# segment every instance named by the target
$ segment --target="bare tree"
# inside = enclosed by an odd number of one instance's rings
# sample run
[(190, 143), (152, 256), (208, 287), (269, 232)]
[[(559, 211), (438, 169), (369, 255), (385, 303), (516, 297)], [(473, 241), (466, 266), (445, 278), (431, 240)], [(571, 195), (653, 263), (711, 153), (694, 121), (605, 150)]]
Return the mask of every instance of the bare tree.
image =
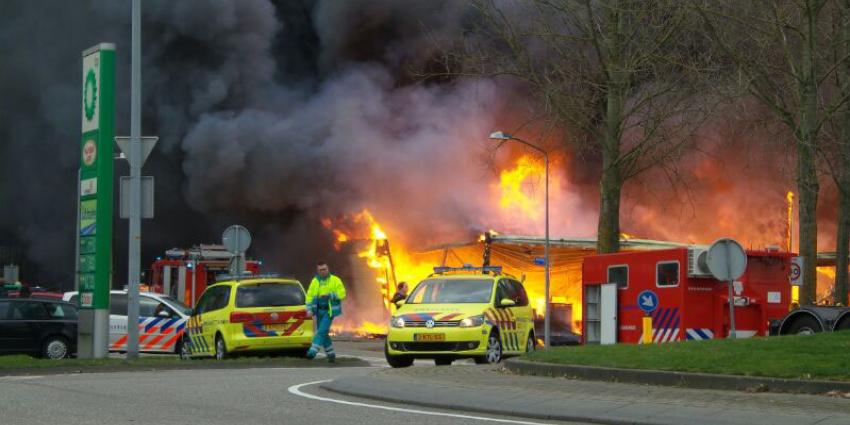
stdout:
[(692, 11), (675, 0), (644, 1), (640, 0), (544, 0), (510, 1), (474, 0), (473, 4), (483, 23), (468, 34), (460, 48), (452, 49), (445, 59), (446, 75), (509, 76), (524, 83), (542, 107), (542, 119), (565, 135), (563, 142), (601, 159), (600, 202), (597, 250), (603, 253), (619, 251), (621, 191), (625, 181), (658, 164), (672, 167), (690, 141), (690, 132), (698, 127), (707, 103), (696, 96), (703, 91), (710, 52), (690, 30), (698, 21)]
[(848, 58), (830, 60), (827, 46), (834, 35), (831, 28), (824, 20), (835, 9), (836, 1), (822, 0), (777, 0), (754, 2), (742, 2), (735, 0), (693, 0), (694, 9), (702, 16), (707, 35), (720, 49), (735, 71), (741, 87), (768, 107), (779, 120), (793, 132), (797, 161), (796, 171), (799, 196), (799, 251), (804, 260), (802, 303), (813, 303), (816, 298), (817, 223), (816, 216), (819, 188), (817, 159), (819, 135), (826, 121), (846, 103), (847, 95), (826, 96), (823, 90), (828, 80)]

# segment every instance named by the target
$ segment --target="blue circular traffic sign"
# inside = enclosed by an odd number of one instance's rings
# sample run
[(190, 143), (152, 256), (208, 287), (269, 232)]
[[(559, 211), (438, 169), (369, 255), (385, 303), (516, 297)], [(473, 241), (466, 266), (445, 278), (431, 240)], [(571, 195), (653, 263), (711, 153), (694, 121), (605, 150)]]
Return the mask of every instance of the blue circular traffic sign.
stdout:
[(658, 306), (659, 299), (657, 295), (653, 291), (649, 290), (643, 290), (638, 296), (637, 302), (639, 308), (648, 314), (653, 312)]

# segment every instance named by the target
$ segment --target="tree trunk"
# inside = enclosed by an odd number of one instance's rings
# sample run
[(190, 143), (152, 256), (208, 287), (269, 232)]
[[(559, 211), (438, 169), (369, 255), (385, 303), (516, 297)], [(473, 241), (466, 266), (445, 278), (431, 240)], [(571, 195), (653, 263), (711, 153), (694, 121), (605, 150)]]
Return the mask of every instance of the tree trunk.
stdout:
[(818, 116), (818, 96), (814, 55), (814, 34), (817, 27), (816, 13), (808, 3), (804, 19), (806, 19), (804, 41), (801, 51), (799, 92), (800, 104), (799, 116), (800, 120), (796, 134), (797, 154), (797, 183), (800, 196), (799, 207), (799, 250), (804, 262), (803, 273), (803, 284), (800, 295), (801, 304), (813, 304), (816, 300), (817, 228), (817, 206), (819, 186), (815, 156), (816, 131)]
[[(835, 281), (834, 302), (844, 305), (848, 305), (848, 256), (850, 253), (850, 238), (850, 190), (850, 179), (844, 176), (839, 194), (840, 198), (838, 216), (838, 225), (836, 249), (837, 260), (836, 263), (836, 276)], [(850, 166), (845, 158), (843, 162), (845, 167)], [(850, 142), (846, 137), (842, 142), (846, 143)], [(847, 175), (847, 169), (841, 171)]]
[(608, 81), (604, 130), (601, 141), (602, 147), (603, 170), (600, 185), (600, 209), (597, 236), (597, 253), (611, 253), (619, 251), (620, 232), (619, 218), (622, 178), (619, 160), (620, 150), (623, 100), (625, 95), (626, 76), (622, 62), (621, 41), (625, 24), (623, 14), (618, 1), (609, 2), (605, 17), (606, 21), (605, 34), (605, 57), (601, 59), (607, 71)]
[[(838, 117), (838, 125), (840, 129), (838, 177), (839, 195), (838, 225), (836, 240), (836, 272), (834, 296), (834, 302), (848, 306), (848, 277), (848, 256), (850, 254), (850, 107), (845, 105), (842, 112)], [(850, 0), (844, 0), (841, 5), (841, 21), (844, 26), (841, 33), (842, 43), (844, 54), (850, 54), (850, 25), (847, 21), (850, 17)], [(840, 80), (843, 84), (843, 95), (850, 95), (850, 61), (846, 61), (839, 71)]]

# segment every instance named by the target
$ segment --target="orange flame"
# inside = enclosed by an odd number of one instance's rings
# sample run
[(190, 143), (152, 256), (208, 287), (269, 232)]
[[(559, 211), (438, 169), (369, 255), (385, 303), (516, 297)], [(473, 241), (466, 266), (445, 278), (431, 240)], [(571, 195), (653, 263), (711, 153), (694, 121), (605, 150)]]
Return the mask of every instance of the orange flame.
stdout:
[(542, 185), (545, 178), (545, 168), (542, 163), (529, 156), (525, 155), (518, 159), (514, 168), (505, 170), (500, 173), (500, 181), (499, 186), (501, 195), (499, 203), (501, 210), (518, 209), (522, 215), (535, 220), (540, 218), (545, 200), (540, 196), (543, 192), (535, 193), (535, 185)]

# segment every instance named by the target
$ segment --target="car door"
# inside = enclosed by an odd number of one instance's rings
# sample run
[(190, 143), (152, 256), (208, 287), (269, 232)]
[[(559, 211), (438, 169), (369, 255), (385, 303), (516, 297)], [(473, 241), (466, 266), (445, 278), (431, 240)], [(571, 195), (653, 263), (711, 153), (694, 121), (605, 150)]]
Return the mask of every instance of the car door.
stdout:
[(511, 300), (515, 302), (517, 297), (514, 288), (511, 284), (509, 279), (501, 279), (498, 284), (497, 288), (496, 307), (496, 311), (500, 325), (500, 332), (502, 336), (504, 351), (516, 353), (521, 350), (520, 343), (517, 333), (517, 327), (516, 318), (514, 314), (515, 306), (502, 305), (501, 301), (505, 299)]
[(516, 325), (516, 331), (521, 350), (527, 350), (526, 346), (529, 334), (533, 327), (533, 315), (531, 307), (529, 305), (529, 300), (526, 292), (522, 284), (518, 281), (510, 279), (509, 283), (513, 287), (515, 296), (514, 300), (516, 305), (510, 308), (512, 314), (515, 319)]
[[(144, 341), (140, 343), (140, 348), (144, 351), (153, 352), (168, 351), (169, 347), (164, 347), (164, 342), (167, 342), (166, 338), (172, 335), (176, 326), (174, 326), (179, 320), (179, 315), (169, 306), (163, 302), (149, 295), (142, 295), (140, 298), (140, 316), (144, 316), (143, 326), (143, 330), (145, 336)], [(171, 344), (169, 349), (173, 349), (173, 344)]]
[(214, 354), (215, 337), (220, 325), (229, 321), (229, 310), (225, 308), (228, 306), (230, 300), (231, 286), (226, 285), (211, 288), (212, 294), (213, 295), (208, 306), (203, 314), (201, 323), (202, 323), (204, 343), (209, 347), (209, 352)]
[(5, 353), (12, 353), (12, 326), (14, 325), (8, 317), (10, 313), (10, 307), (11, 301), (0, 301), (0, 352)]
[(11, 341), (13, 347), (17, 347), (19, 352), (37, 353), (41, 351), (41, 344), (44, 334), (43, 327), (45, 323), (49, 318), (46, 310), (41, 302), (33, 301), (17, 301), (10, 305)]

